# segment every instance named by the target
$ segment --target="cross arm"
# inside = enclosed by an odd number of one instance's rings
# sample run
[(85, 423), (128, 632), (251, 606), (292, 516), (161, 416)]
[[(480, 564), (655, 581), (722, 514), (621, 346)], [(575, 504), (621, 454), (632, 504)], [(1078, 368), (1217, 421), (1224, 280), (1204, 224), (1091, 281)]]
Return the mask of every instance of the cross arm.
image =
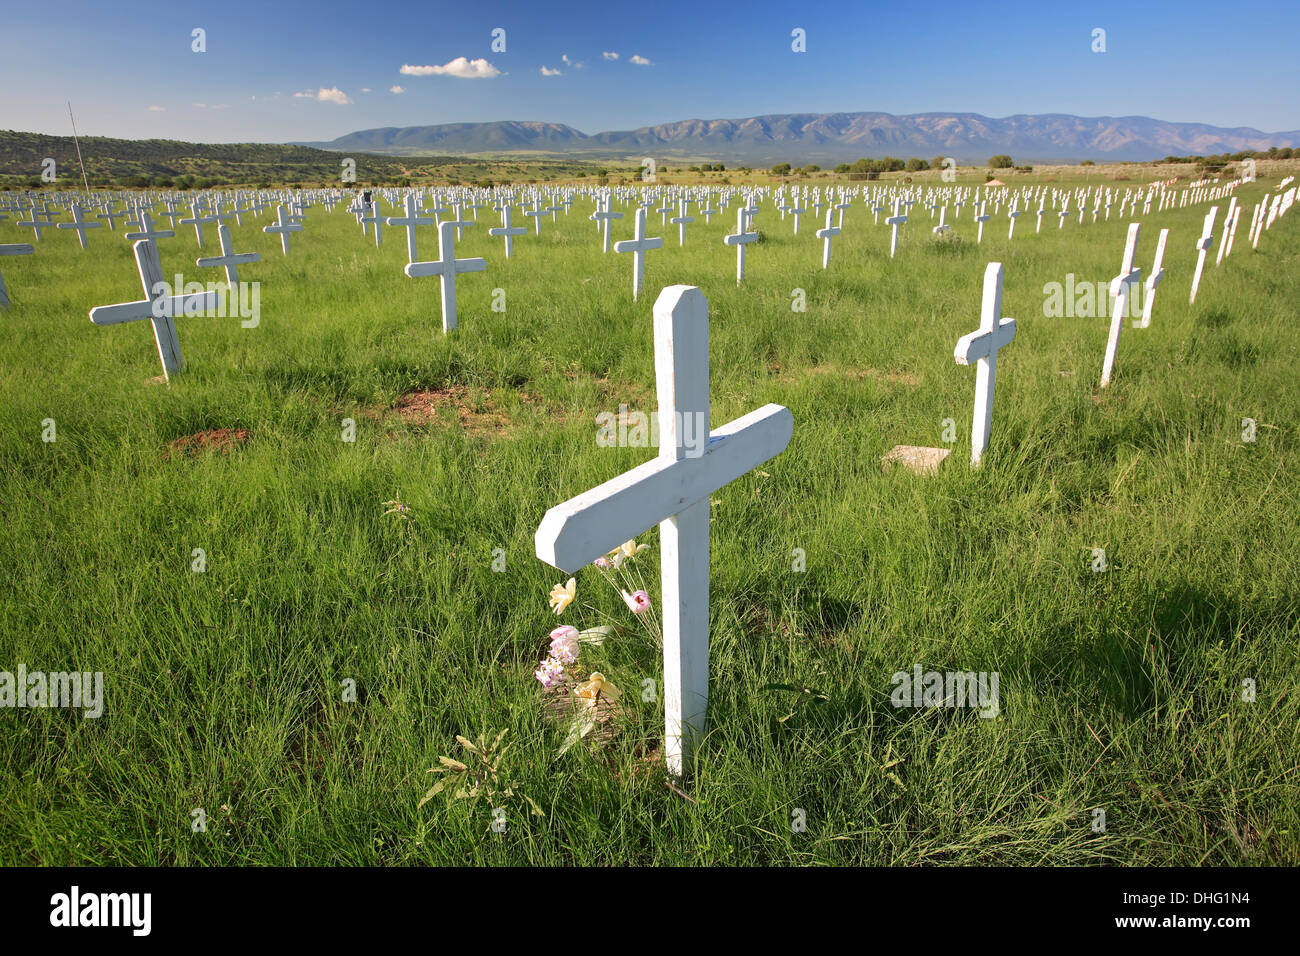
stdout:
[(770, 403), (711, 432), (709, 443), (698, 457), (677, 459), (658, 457), (547, 511), (534, 537), (537, 558), (570, 574), (628, 540), (710, 494), (783, 451), (792, 437), (793, 417), (786, 407)]
[(958, 341), (954, 350), (954, 357), (957, 364), (968, 365), (972, 362), (987, 357), (998, 349), (1012, 341), (1016, 332), (1016, 323), (1014, 319), (1003, 317), (995, 330), (979, 330), (962, 336)]

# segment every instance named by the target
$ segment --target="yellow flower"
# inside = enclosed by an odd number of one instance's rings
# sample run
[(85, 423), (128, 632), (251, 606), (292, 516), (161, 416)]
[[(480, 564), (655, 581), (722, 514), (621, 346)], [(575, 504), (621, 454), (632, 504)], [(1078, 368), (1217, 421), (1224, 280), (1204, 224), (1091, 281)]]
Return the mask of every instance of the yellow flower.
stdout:
[(599, 672), (592, 672), (589, 681), (576, 688), (575, 693), (577, 697), (594, 701), (598, 695), (602, 695), (612, 700), (621, 694), (618, 688), (610, 682)]
[(550, 594), (549, 603), (556, 615), (560, 614), (576, 597), (576, 579), (571, 577), (565, 585), (555, 585)]

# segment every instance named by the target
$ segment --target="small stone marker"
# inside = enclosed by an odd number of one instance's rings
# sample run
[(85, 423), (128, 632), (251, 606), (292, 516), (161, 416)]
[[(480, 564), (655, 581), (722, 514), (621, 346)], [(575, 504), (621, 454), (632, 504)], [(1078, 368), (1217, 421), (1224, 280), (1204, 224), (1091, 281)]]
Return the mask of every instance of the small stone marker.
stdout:
[(1001, 263), (993, 262), (986, 267), (979, 329), (960, 338), (954, 350), (956, 364), (969, 365), (974, 360), (978, 364), (972, 428), (972, 444), (971, 461), (972, 467), (980, 465), (990, 434), (998, 351), (1013, 340), (1016, 332), (1015, 319), (1001, 317), (1003, 270)]
[(290, 250), (290, 233), (303, 231), (304, 226), (300, 224), (291, 222), (286, 218), (285, 205), (277, 205), (277, 219), (274, 225), (263, 227), (263, 233), (279, 234), (281, 241), (283, 254), (287, 256)]
[[(30, 244), (0, 244), (0, 257), (7, 256), (32, 255), (35, 251), (34, 246)], [(7, 308), (11, 305), (3, 279), (2, 273), (0, 274), (0, 307)]]
[[(1157, 249), (1151, 272), (1146, 281), (1144, 287), (1143, 314), (1141, 319), (1133, 322), (1133, 328), (1147, 328), (1150, 324), (1156, 290), (1164, 277), (1163, 260), (1169, 229), (1165, 228), (1160, 231)], [(1240, 208), (1235, 211), (1239, 214)]]
[(903, 445), (895, 445), (882, 459), (882, 470), (892, 465), (901, 465), (916, 475), (937, 474), (941, 464), (949, 455), (951, 449), (935, 447)]
[(730, 235), (726, 235), (723, 240), (725, 245), (735, 245), (737, 249), (737, 284), (741, 285), (745, 272), (745, 247), (748, 243), (756, 241), (758, 237), (757, 232), (745, 232), (747, 214), (749, 210), (742, 205), (737, 211), (737, 233)]
[(457, 222), (452, 219), (439, 223), (439, 260), (410, 263), (403, 269), (409, 277), (421, 277), (437, 275), (440, 279), (443, 332), (447, 333), (457, 327), (457, 310), (455, 277), (458, 273), (486, 271), (486, 260), (481, 258), (455, 259), (454, 232)]
[(217, 307), (219, 297), (217, 291), (205, 291), (197, 294), (165, 296), (167, 285), (163, 277), (155, 240), (136, 240), (133, 248), (145, 296), (143, 300), (92, 308), (89, 313), (90, 321), (97, 325), (108, 325), (149, 318), (152, 325), (165, 379), (169, 382), (172, 375), (180, 372), (183, 366), (174, 320), (175, 315), (195, 311), (207, 311)]
[(1100, 384), (1102, 388), (1106, 387), (1110, 380), (1117, 353), (1119, 340), (1128, 306), (1131, 286), (1140, 281), (1141, 270), (1133, 265), (1140, 231), (1140, 223), (1130, 223), (1120, 274), (1113, 279), (1110, 285), (1110, 294), (1113, 298), (1111, 323)]
[[(665, 288), (654, 305), (655, 354), (660, 440), (658, 457), (547, 511), (534, 536), (537, 558), (569, 574), (658, 523), (660, 528), (664, 669), (665, 726), (664, 749), (669, 772), (680, 776), (693, 748), (704, 733), (708, 695), (710, 495), (785, 450), (792, 435), (794, 421), (788, 409), (771, 403), (709, 433), (708, 303), (699, 288), (682, 285)], [(700, 436), (702, 430), (710, 435), (697, 456), (692, 457), (690, 433)]]
[(638, 298), (644, 279), (644, 259), (647, 251), (662, 248), (664, 240), (660, 237), (649, 238), (645, 236), (646, 222), (646, 207), (640, 207), (636, 213), (634, 239), (615, 242), (614, 247), (615, 253), (632, 252), (634, 261), (633, 290), (634, 301)]
[(260, 262), (260, 253), (250, 253), (238, 254), (234, 253), (229, 228), (222, 222), (218, 227), (219, 240), (222, 256), (201, 258), (196, 259), (196, 265), (200, 267), (224, 267), (228, 283), (233, 289), (238, 283), (237, 265)]

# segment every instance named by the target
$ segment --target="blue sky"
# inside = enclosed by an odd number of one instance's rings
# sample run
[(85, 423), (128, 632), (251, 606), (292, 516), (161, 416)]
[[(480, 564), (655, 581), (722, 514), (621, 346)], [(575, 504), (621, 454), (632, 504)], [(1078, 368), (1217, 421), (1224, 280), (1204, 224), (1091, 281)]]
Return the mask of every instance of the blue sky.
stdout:
[[(561, 122), (590, 133), (692, 118), (734, 118), (768, 113), (876, 110), (894, 113), (963, 111), (999, 117), (1017, 113), (1129, 115), (1276, 131), (1300, 129), (1300, 2), (1271, 0), (1246, 6), (1181, 2), (1123, 3), (774, 3), (762, 2), (525, 3), (320, 0), (310, 3), (65, 0), (54, 6), (8, 2), (0, 14), (0, 128), (68, 134), (67, 100), (71, 99), (82, 134), (215, 142), (325, 140), (359, 129), (509, 119)], [(791, 30), (806, 30), (807, 53), (791, 51)], [(191, 52), (193, 29), (205, 29), (207, 53)], [(1106, 30), (1106, 53), (1092, 52), (1094, 28)], [(505, 53), (491, 50), (493, 28), (505, 29)], [(452, 72), (402, 74), (402, 66), (446, 68)]]

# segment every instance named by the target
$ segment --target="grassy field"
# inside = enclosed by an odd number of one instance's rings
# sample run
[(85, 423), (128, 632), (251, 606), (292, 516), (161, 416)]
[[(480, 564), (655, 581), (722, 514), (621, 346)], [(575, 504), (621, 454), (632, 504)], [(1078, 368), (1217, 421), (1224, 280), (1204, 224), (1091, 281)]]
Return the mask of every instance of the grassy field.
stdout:
[[(405, 234), (391, 229), (379, 250), (346, 213), (313, 208), (287, 259), (259, 221), (234, 230), (236, 250), (263, 254), (241, 277), (261, 282), (261, 325), (203, 316), (176, 320), (187, 370), (165, 387), (148, 323), (92, 327), (88, 308), (141, 297), (129, 242), (101, 228), (85, 253), (66, 230), (39, 243), (35, 257), (0, 260), (14, 308), (0, 319), (0, 488), (7, 518), (0, 548), (0, 669), (103, 671), (104, 715), (95, 721), (65, 710), (0, 709), (0, 862), (7, 864), (1300, 864), (1299, 502), (1295, 475), (1300, 217), (1281, 218), (1252, 251), (1245, 239), (1250, 207), (1277, 180), (1242, 188), (1246, 209), (1230, 259), (1206, 272), (1195, 307), (1186, 304), (1204, 206), (1146, 217), (1137, 258), (1149, 269), (1159, 227), (1172, 229), (1151, 328), (1124, 330), (1113, 384), (1097, 391), (1108, 320), (1044, 317), (1044, 283), (1115, 276), (1127, 222), (1019, 224), (1010, 244), (1000, 217), (977, 248), (968, 209), (956, 223), (957, 241), (935, 242), (919, 205), (891, 263), (887, 230), (856, 204), (825, 273), (809, 216), (798, 235), (765, 203), (744, 287), (734, 285), (734, 212), (690, 226), (685, 245), (650, 217), (666, 248), (649, 256), (643, 301), (631, 302), (630, 256), (602, 254), (587, 199), (504, 256), (488, 210), (456, 252), (488, 259), (488, 271), (460, 277), (460, 329), (443, 337), (436, 281), (404, 277)], [(796, 426), (787, 452), (713, 496), (710, 733), (677, 793), (657, 763), (663, 704), (639, 699), (643, 679), (660, 680), (661, 660), (624, 625), (586, 661), (625, 689), (622, 731), (605, 745), (556, 754), (565, 732), (547, 717), (534, 671), (555, 625), (631, 617), (591, 567), (577, 574), (578, 602), (556, 620), (546, 594), (566, 577), (533, 557), (532, 535), (546, 509), (649, 458), (653, 449), (597, 447), (597, 413), (655, 407), (650, 306), (662, 286), (699, 284), (710, 301), (713, 425), (774, 401), (790, 407)], [(981, 471), (967, 468), (974, 370), (953, 364), (955, 339), (976, 327), (986, 262), (1006, 264), (1004, 309), (1020, 330), (999, 361), (992, 443)], [(543, 817), (510, 805), (505, 832), (493, 832), (489, 807), (438, 798), (418, 807), (440, 755), (464, 756), (454, 736), (509, 730), (503, 778), (540, 805)], [(922, 669), (999, 672), (1001, 714), (891, 707), (892, 673)], [(881, 470), (880, 457), (896, 443), (938, 445), (949, 417), (959, 438), (937, 477)], [(212, 282), (187, 227), (161, 245), (164, 275)], [(657, 546), (639, 558), (658, 614)], [(224, 429), (231, 443), (204, 449), (187, 436)], [(0, 242), (32, 242), (11, 220), (0, 221)], [(1242, 442), (1242, 418), (1258, 421), (1257, 442)], [(433, 259), (437, 237), (424, 229), (420, 252)], [(792, 290), (806, 291), (807, 312), (792, 312)], [(1093, 572), (1093, 548), (1105, 549), (1108, 571)], [(384, 513), (396, 497), (410, 518)]]

